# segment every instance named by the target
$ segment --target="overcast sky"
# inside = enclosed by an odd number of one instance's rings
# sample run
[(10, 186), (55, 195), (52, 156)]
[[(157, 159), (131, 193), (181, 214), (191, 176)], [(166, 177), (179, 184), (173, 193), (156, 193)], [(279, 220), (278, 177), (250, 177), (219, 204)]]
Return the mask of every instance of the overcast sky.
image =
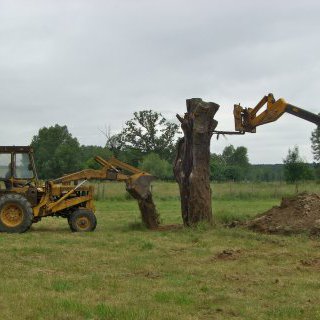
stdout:
[[(290, 103), (316, 113), (320, 112), (320, 1), (274, 1), (160, 0), (68, 0), (0, 0), (0, 106), (1, 110), (0, 145), (21, 145), (28, 144), (41, 127), (56, 124), (67, 125), (71, 133), (78, 138), (81, 144), (104, 145), (105, 139), (100, 130), (110, 125), (113, 134), (120, 131), (125, 121), (131, 118), (134, 111), (150, 108), (160, 112), (168, 119), (174, 120), (176, 113), (185, 113), (185, 98), (198, 97), (221, 104), (217, 116), (219, 130), (233, 130), (233, 104), (240, 102), (244, 106), (253, 106), (266, 94), (273, 91), (275, 98), (283, 97)], [(315, 125), (289, 115), (285, 115), (275, 123), (259, 127), (256, 134), (212, 140), (211, 149), (219, 154), (227, 144), (243, 145), (248, 148), (251, 163), (281, 163), (289, 148), (298, 145), (305, 160), (312, 162), (310, 136)]]

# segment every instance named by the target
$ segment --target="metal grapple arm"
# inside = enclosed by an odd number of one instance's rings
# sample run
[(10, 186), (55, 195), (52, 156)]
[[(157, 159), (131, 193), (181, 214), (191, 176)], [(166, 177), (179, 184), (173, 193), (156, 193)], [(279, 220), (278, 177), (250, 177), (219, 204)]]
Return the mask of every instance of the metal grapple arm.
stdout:
[[(257, 105), (253, 108), (244, 108), (239, 104), (234, 105), (235, 130), (241, 132), (256, 132), (256, 127), (264, 124), (276, 121), (278, 119), (286, 112), (310, 122), (315, 123), (318, 127), (320, 124), (320, 116), (295, 106), (288, 103), (283, 99), (275, 100), (273, 94), (269, 93), (268, 96), (264, 96)], [(265, 104), (267, 104), (266, 109), (262, 112), (258, 114), (258, 113)]]
[[(155, 178), (151, 175), (138, 169), (115, 158), (110, 158), (108, 161), (96, 155), (95, 160), (103, 167), (97, 170), (91, 169), (87, 169), (77, 172), (65, 175), (59, 178), (52, 180), (51, 183), (56, 184), (62, 183), (63, 184), (68, 184), (80, 180), (98, 180), (121, 181), (125, 182), (127, 190), (130, 191), (131, 194), (146, 198), (150, 190), (150, 184)], [(129, 174), (124, 173), (128, 172)]]

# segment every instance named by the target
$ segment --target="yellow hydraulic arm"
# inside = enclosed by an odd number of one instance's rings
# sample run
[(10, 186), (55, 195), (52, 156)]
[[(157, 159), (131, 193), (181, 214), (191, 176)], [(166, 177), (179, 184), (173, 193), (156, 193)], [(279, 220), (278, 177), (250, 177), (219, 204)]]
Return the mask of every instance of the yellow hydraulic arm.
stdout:
[[(278, 119), (286, 112), (310, 122), (315, 123), (318, 127), (320, 124), (320, 116), (300, 108), (292, 105), (288, 103), (283, 99), (275, 100), (273, 94), (270, 93), (262, 98), (258, 104), (253, 108), (244, 108), (238, 104), (234, 105), (235, 130), (241, 133), (249, 132), (256, 133), (256, 127), (264, 124), (276, 121)], [(267, 105), (265, 110), (258, 114), (258, 113), (265, 104)]]
[(99, 163), (103, 168), (97, 170), (91, 169), (87, 169), (77, 172), (65, 175), (61, 177), (51, 181), (52, 184), (60, 184), (58, 183), (67, 184), (74, 181), (83, 180), (88, 180), (92, 179), (101, 180), (122, 181), (126, 183), (126, 188), (133, 193), (138, 195), (143, 198), (147, 197), (150, 187), (150, 182), (155, 179), (153, 176), (119, 160), (115, 158), (111, 158), (106, 160), (96, 155), (95, 161)]
[(148, 196), (150, 189), (150, 184), (155, 178), (148, 173), (144, 172), (137, 168), (123, 162), (113, 157), (108, 160), (108, 161), (96, 155), (95, 160), (103, 166), (110, 166), (118, 171), (118, 168), (126, 172), (132, 173), (132, 175), (124, 175), (120, 176), (118, 173), (118, 180), (125, 181), (127, 190), (135, 197), (140, 198), (140, 197), (145, 198)]

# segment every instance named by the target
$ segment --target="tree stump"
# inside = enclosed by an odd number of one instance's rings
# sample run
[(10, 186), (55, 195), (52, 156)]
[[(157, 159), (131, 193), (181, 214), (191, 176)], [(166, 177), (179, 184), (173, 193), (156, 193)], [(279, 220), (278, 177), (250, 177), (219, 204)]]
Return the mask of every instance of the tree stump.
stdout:
[(210, 174), (210, 141), (214, 130), (218, 123), (214, 118), (215, 114), (219, 108), (218, 104), (211, 102), (205, 102), (199, 98), (186, 99), (187, 111), (183, 118), (177, 115), (180, 122), (184, 135), (178, 142), (176, 159), (174, 165), (174, 174), (180, 190), (182, 218), (185, 226), (192, 226), (201, 221), (205, 221), (211, 224), (213, 220), (211, 201)]
[(149, 229), (157, 229), (159, 226), (160, 222), (160, 218), (153, 200), (151, 191), (149, 192), (148, 193), (146, 197), (143, 197), (136, 192), (131, 187), (130, 189), (127, 185), (127, 190), (130, 195), (138, 201), (138, 203), (141, 215), (142, 220), (145, 226)]

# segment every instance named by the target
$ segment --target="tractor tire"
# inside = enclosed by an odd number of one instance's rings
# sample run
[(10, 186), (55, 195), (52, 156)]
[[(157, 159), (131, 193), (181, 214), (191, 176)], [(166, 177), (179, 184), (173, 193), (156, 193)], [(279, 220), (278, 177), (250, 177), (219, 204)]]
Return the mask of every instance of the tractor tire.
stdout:
[(11, 194), (6, 194), (0, 197), (0, 232), (15, 233), (23, 233), (29, 229), (33, 222), (33, 211), (30, 203), (26, 198), (19, 194), (9, 193)]
[(73, 211), (68, 218), (68, 221), (71, 231), (76, 232), (87, 232), (94, 231), (96, 227), (97, 223), (97, 220), (95, 215), (91, 210), (83, 209), (80, 209)]

